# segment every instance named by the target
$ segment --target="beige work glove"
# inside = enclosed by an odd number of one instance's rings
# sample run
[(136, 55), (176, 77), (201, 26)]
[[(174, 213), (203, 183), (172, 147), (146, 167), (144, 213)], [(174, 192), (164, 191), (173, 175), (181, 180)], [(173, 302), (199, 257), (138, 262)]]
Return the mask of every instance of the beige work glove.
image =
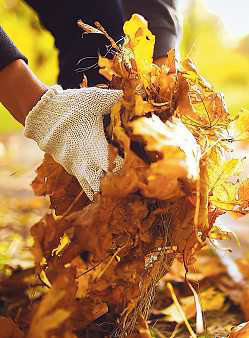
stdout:
[[(41, 99), (29, 113), (26, 119), (24, 132), (25, 136), (35, 140), (40, 148), (51, 155), (59, 163), (63, 166), (68, 173), (75, 176), (78, 180), (88, 197), (92, 200), (95, 193), (99, 191), (100, 187), (100, 179), (108, 169), (108, 143), (105, 137), (103, 125), (103, 115), (108, 114), (113, 106), (122, 96), (122, 91), (102, 89), (94, 87), (88, 88), (63, 90), (60, 86), (57, 85), (52, 87), (43, 95)], [(115, 161), (116, 166), (114, 170), (117, 170), (121, 168), (122, 159), (118, 156)]]

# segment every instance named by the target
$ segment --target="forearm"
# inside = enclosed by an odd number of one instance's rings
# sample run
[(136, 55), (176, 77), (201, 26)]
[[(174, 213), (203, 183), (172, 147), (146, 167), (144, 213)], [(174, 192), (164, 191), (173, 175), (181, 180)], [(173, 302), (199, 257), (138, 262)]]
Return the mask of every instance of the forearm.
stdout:
[(35, 104), (46, 90), (46, 86), (38, 80), (26, 64), (27, 60), (25, 57), (17, 48), (0, 26), (0, 101), (20, 123), (24, 124), (25, 118), (29, 111)]
[(47, 89), (47, 88), (42, 82), (38, 80), (23, 60), (18, 59), (12, 62), (0, 70), (0, 101), (7, 109), (13, 116), (19, 122), (24, 125), (25, 119), (28, 113), (37, 102)]

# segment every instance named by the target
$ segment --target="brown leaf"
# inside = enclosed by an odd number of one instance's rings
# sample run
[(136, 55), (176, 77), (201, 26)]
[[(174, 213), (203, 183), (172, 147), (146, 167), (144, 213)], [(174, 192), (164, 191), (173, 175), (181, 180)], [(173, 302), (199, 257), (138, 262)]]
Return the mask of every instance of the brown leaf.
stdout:
[[(68, 174), (62, 166), (55, 162), (51, 156), (45, 153), (44, 161), (37, 170), (37, 176), (32, 183), (32, 187), (36, 195), (41, 196), (50, 196), (51, 208), (55, 209), (57, 215), (62, 215), (70, 206), (77, 197), (82, 190), (82, 189), (76, 178)], [(90, 202), (84, 193), (81, 197), (73, 207), (71, 211), (75, 211), (80, 209), (86, 205)]]
[(0, 316), (0, 328), (1, 326), (0, 338), (24, 338), (24, 334), (23, 333), (14, 322), (12, 319), (6, 317)]
[(48, 338), (52, 332), (55, 334), (55, 337), (63, 337), (64, 332), (65, 332), (70, 328), (68, 320), (73, 312), (75, 307), (75, 296), (77, 288), (74, 279), (74, 273), (73, 269), (67, 269), (57, 278), (52, 287), (44, 298), (38, 306), (34, 314), (33, 314), (29, 332), (27, 338)]

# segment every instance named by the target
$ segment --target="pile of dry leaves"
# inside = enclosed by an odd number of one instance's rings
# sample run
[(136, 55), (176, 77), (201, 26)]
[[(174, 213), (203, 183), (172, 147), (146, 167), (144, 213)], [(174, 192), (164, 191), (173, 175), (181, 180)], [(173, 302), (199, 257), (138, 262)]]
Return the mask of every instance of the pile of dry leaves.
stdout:
[[(191, 60), (187, 59), (177, 62), (174, 50), (168, 52), (166, 63), (160, 67), (152, 62), (155, 38), (148, 29), (147, 22), (137, 14), (124, 24), (125, 41), (122, 46), (117, 45), (99, 24), (93, 28), (81, 22), (81, 26), (89, 33), (103, 34), (110, 40), (114, 56), (112, 60), (99, 56), (100, 71), (110, 82), (110, 87), (123, 89), (123, 98), (113, 107), (109, 121), (105, 121), (107, 138), (110, 144), (110, 170), (102, 180), (100, 193), (96, 195), (93, 204), (89, 201), (75, 178), (67, 174), (63, 168), (47, 155), (37, 171), (37, 177), (33, 183), (33, 189), (36, 194), (50, 197), (51, 211), (31, 229), (34, 242), (32, 250), (35, 261), (35, 270), (16, 271), (2, 282), (0, 292), (7, 300), (2, 326), (14, 332), (13, 337), (45, 338), (52, 337), (64, 338), (83, 337), (131, 337), (142, 338), (154, 336), (146, 321), (148, 317), (158, 281), (168, 273), (174, 259), (178, 259), (187, 271), (195, 259), (195, 253), (205, 246), (206, 238), (225, 239), (228, 234), (213, 226), (217, 217), (228, 211), (238, 217), (247, 213), (249, 197), (248, 193), (249, 181), (240, 182), (241, 160), (227, 157), (231, 144), (235, 139), (248, 140), (247, 126), (243, 122), (245, 112), (232, 118), (227, 110), (221, 94), (214, 91), (213, 87), (198, 73)], [(122, 169), (117, 173), (111, 172), (117, 152), (123, 159)]]

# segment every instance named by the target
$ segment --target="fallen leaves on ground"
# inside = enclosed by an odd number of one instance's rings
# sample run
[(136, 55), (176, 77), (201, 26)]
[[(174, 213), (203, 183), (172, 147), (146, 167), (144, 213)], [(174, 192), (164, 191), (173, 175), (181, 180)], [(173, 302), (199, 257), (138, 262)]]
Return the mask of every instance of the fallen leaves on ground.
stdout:
[[(52, 210), (31, 228), (34, 244), (32, 249), (36, 270), (42, 289), (26, 312), (26, 325), (16, 320), (27, 337), (109, 337), (114, 334), (121, 338), (126, 337), (146, 338), (151, 336), (147, 323), (158, 282), (167, 275), (176, 257), (188, 272), (195, 260), (195, 256), (205, 245), (208, 238), (226, 239), (226, 232), (213, 226), (217, 217), (228, 211), (247, 214), (246, 194), (241, 193), (246, 186), (239, 178), (243, 160), (235, 158), (226, 160), (224, 154), (229, 152), (233, 137), (232, 119), (226, 107), (222, 94), (218, 93), (198, 72), (191, 60), (185, 59), (177, 62), (174, 50), (168, 52), (165, 64), (160, 67), (152, 63), (153, 51), (155, 38), (148, 29), (147, 21), (136, 13), (124, 26), (125, 37), (123, 46), (118, 46), (100, 24), (96, 23), (97, 30), (81, 22), (81, 26), (89, 33), (102, 33), (109, 39), (113, 49), (113, 59), (99, 58), (100, 73), (110, 81), (110, 87), (123, 89), (124, 96), (113, 108), (105, 131), (110, 144), (110, 158), (114, 159), (117, 152), (123, 157), (123, 168), (117, 173), (108, 172), (102, 179), (100, 193), (96, 194), (93, 204), (87, 199), (78, 182), (50, 157), (46, 155), (43, 163), (37, 170), (37, 176), (33, 183), (33, 189), (38, 196), (49, 196)], [(224, 304), (224, 294), (212, 288), (206, 288), (199, 293), (203, 301), (203, 310), (219, 310)], [(194, 317), (195, 311), (192, 295), (180, 297), (188, 318)], [(171, 305), (171, 321), (180, 322), (173, 305)], [(204, 280), (213, 273), (199, 270)], [(28, 286), (22, 289), (23, 294), (27, 293)], [(17, 317), (19, 308), (11, 314)]]
[[(224, 300), (225, 296), (222, 292), (216, 291), (212, 288), (209, 288), (199, 293), (199, 297), (201, 304), (202, 311), (206, 312), (207, 311), (217, 311), (222, 308), (224, 304)], [(182, 308), (188, 320), (192, 318), (196, 315), (196, 308), (194, 298), (194, 296), (187, 296), (189, 297), (184, 297), (180, 300)], [(183, 323), (183, 319), (177, 308), (175, 304), (171, 304), (168, 308), (160, 310), (160, 313), (165, 315), (165, 321), (172, 321), (178, 323)]]

